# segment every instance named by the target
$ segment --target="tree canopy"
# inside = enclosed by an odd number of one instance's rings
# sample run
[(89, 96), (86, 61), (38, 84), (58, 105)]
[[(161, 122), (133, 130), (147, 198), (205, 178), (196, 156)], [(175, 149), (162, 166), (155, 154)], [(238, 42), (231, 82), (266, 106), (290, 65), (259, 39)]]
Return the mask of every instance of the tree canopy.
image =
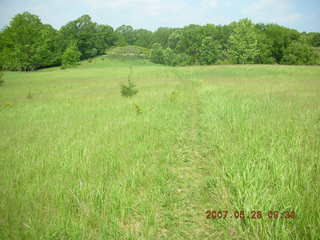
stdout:
[(135, 29), (129, 25), (123, 25), (115, 29), (108, 25), (94, 23), (89, 15), (84, 15), (64, 25), (58, 30), (47, 24), (43, 24), (38, 16), (28, 12), (24, 12), (13, 17), (9, 24), (0, 33), (0, 68), (4, 70), (23, 71), (30, 71), (45, 67), (62, 65), (74, 58), (77, 63), (79, 56), (81, 60), (105, 54), (106, 50), (115, 46), (135, 45), (146, 48), (152, 49), (151, 60), (156, 63), (174, 66), (178, 65), (230, 63), (243, 64), (320, 64), (320, 33), (304, 33), (275, 24), (256, 24), (248, 19), (243, 19), (225, 26), (209, 24), (203, 26), (193, 24), (180, 28), (159, 27), (155, 32), (144, 29)]
[(256, 57), (259, 53), (257, 35), (253, 23), (248, 19), (243, 19), (238, 22), (234, 24), (234, 28), (232, 33), (229, 38), (230, 48), (229, 50), (230, 58), (234, 60), (235, 63), (239, 64), (254, 63)]
[[(26, 12), (17, 15), (12, 19), (8, 27), (5, 28), (1, 33), (0, 59), (1, 67), (5, 70), (30, 71), (36, 69), (44, 65), (44, 66), (52, 64), (55, 62), (54, 58), (55, 58), (58, 51), (52, 37), (57, 33), (51, 26), (42, 24), (38, 16)], [(56, 55), (51, 60), (47, 57), (51, 54)]]

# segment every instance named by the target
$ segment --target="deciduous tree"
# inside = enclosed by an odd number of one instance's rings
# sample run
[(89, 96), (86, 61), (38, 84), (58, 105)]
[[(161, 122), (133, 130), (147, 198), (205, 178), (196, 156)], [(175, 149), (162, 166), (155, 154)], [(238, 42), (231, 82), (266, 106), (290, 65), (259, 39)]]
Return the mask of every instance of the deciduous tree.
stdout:
[(243, 64), (254, 63), (255, 59), (259, 52), (258, 46), (258, 42), (254, 26), (252, 22), (248, 19), (243, 19), (236, 23), (235, 24), (234, 29), (229, 39), (230, 47), (229, 52), (230, 56), (234, 59), (235, 63), (239, 64)]
[(65, 68), (74, 66), (80, 64), (80, 58), (81, 54), (77, 47), (76, 43), (71, 43), (68, 48), (64, 51), (62, 58), (62, 66)]

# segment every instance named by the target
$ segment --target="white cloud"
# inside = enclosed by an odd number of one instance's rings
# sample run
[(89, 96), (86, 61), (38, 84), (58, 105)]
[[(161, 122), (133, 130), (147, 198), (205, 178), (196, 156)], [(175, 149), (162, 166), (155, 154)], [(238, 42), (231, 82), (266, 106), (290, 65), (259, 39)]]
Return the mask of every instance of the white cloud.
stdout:
[(133, 12), (138, 12), (142, 13), (147, 16), (158, 16), (164, 13), (176, 12), (180, 12), (189, 7), (185, 1), (181, 0), (124, 0), (84, 0), (94, 9), (99, 9), (103, 8), (120, 10), (118, 9), (126, 10), (130, 10)]
[(180, 0), (102, 0), (79, 0), (85, 3), (91, 9), (89, 13), (96, 17), (95, 19), (99, 22), (107, 22), (114, 26), (119, 26), (118, 21), (135, 27), (141, 27), (153, 30), (160, 26), (181, 27), (190, 24), (200, 24), (202, 25), (210, 23), (219, 24), (226, 24), (231, 22), (230, 18), (222, 14), (215, 12), (226, 3), (219, 0), (200, 0), (196, 1)]
[(294, 23), (298, 21), (302, 18), (302, 15), (297, 13), (293, 11), (293, 5), (291, 0), (261, 0), (252, 4), (245, 8), (244, 13), (247, 17), (252, 18), (257, 21), (268, 23), (269, 22), (283, 24), (289, 24)]
[(203, 7), (211, 8), (215, 8), (219, 7), (219, 0), (201, 0), (201, 3)]

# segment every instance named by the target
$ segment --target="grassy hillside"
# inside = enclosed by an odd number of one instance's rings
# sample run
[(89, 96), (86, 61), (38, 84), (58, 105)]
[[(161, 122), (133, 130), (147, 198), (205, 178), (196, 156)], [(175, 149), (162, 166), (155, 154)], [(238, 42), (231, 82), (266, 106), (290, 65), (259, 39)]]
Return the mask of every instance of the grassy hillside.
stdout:
[[(175, 68), (155, 65), (145, 60), (127, 60), (123, 58), (97, 58), (92, 63), (84, 62), (79, 68), (63, 70), (55, 68), (29, 73), (6, 72), (4, 85), (0, 87), (0, 239), (318, 239), (320, 228), (320, 185), (320, 68), (299, 66), (199, 66)], [(120, 84), (127, 81), (130, 65), (133, 70), (132, 79), (137, 85), (140, 93), (132, 98), (123, 98), (120, 94)], [(227, 218), (206, 219), (208, 210), (217, 211), (228, 211)], [(269, 219), (267, 214), (271, 211), (281, 211), (283, 218)], [(246, 219), (230, 218), (242, 210)], [(295, 218), (286, 218), (286, 211), (296, 213)], [(135, 105), (142, 109), (142, 114), (137, 114)]]

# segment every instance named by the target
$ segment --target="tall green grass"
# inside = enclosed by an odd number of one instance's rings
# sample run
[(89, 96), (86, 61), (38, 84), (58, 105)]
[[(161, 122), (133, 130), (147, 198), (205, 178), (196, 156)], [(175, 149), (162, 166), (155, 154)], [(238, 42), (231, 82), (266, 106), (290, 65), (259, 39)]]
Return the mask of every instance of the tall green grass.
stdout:
[[(5, 73), (6, 84), (0, 88), (0, 239), (251, 239), (318, 239), (320, 222), (318, 198), (320, 194), (319, 190), (320, 116), (320, 67), (258, 66), (223, 66), (174, 68), (159, 66), (139, 60), (97, 59), (90, 63), (83, 62), (78, 68), (65, 70), (53, 69), (30, 73)], [(266, 212), (270, 210), (295, 211), (297, 215), (295, 219), (206, 219), (206, 210), (243, 210), (249, 215), (254, 210)], [(120, 84), (126, 81), (129, 71), (129, 66), (133, 66), (132, 78), (139, 88), (139, 94), (129, 99), (121, 97)], [(137, 106), (142, 112), (137, 114)]]

